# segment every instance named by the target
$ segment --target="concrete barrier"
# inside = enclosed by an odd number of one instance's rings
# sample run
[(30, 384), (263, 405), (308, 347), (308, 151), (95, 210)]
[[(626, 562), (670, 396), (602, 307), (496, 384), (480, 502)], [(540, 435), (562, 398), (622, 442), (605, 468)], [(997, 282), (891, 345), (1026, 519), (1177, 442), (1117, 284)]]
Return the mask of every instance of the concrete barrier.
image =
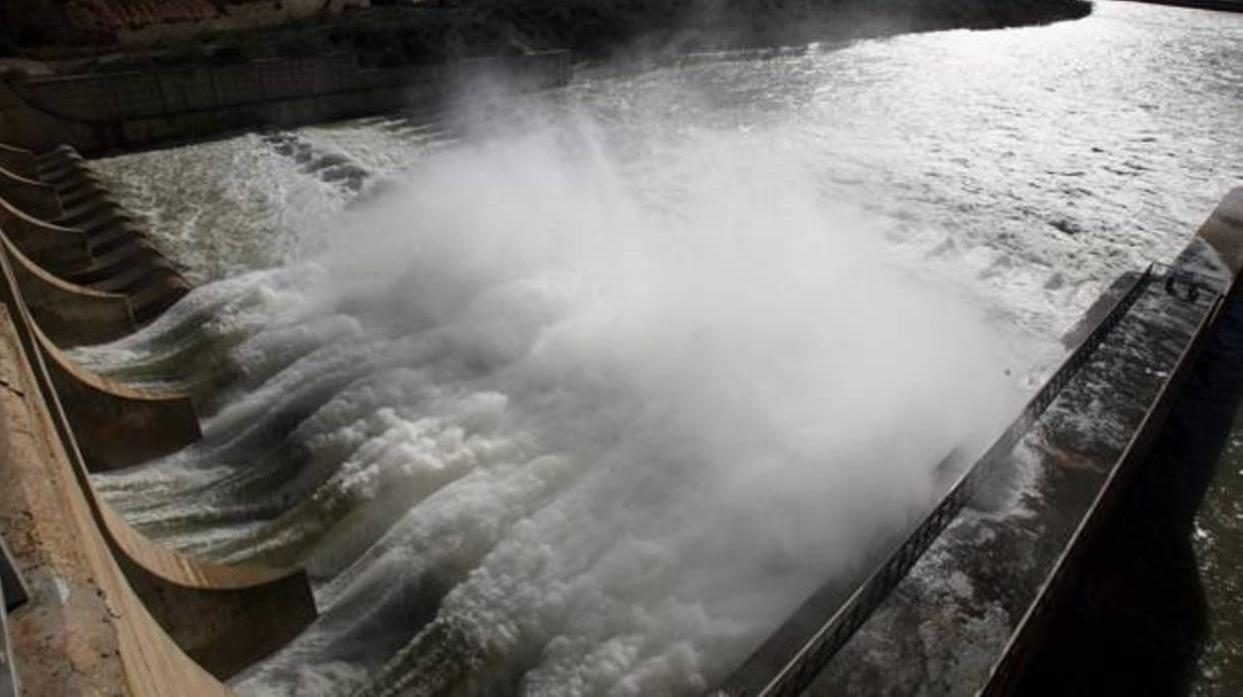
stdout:
[(112, 341), (132, 333), (137, 326), (126, 296), (91, 289), (62, 280), (40, 267), (20, 252), (0, 229), (0, 243), (4, 246), (29, 310), (45, 333), (55, 345), (67, 348)]
[[(28, 359), (30, 378), (22, 392), (29, 407), (38, 409), (40, 400), (46, 405), (48, 422), (64, 454), (50, 460), (60, 482), (76, 482), (77, 508), (88, 537), (99, 536), (105, 545), (96, 547), (96, 568), (117, 595), (111, 601), (129, 603), (116, 622), (118, 633), (133, 632), (134, 641), (119, 647), (129, 689), (139, 694), (227, 694), (227, 690), (200, 671), (169, 646), (168, 637), (217, 677), (227, 677), (288, 641), (316, 617), (314, 603), (304, 573), (296, 570), (210, 564), (159, 546), (133, 529), (94, 492), (71, 418), (62, 405), (81, 401), (81, 393), (60, 401), (65, 366), (72, 367), (43, 336), (27, 311), (7, 256), (0, 253), (2, 299), (17, 322), (9, 338)], [(92, 378), (79, 370), (69, 378), (75, 382)], [(113, 430), (112, 438), (123, 443), (127, 439), (123, 430)], [(153, 654), (164, 656), (151, 666), (147, 662)], [(100, 549), (112, 552), (101, 559)]]
[(55, 188), (47, 184), (20, 176), (0, 167), (0, 195), (22, 211), (34, 217), (46, 220), (57, 220), (65, 214)]

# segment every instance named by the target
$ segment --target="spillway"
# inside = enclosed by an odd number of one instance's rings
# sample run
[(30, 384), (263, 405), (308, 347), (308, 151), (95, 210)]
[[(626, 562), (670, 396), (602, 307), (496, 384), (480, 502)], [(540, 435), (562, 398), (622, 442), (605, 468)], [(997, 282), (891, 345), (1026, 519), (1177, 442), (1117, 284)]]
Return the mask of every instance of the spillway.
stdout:
[[(91, 376), (97, 392), (148, 409), (153, 394), (179, 393), (198, 421), (132, 461), (102, 447), (83, 452), (92, 485), (142, 535), (223, 568), (305, 569), (319, 617), (281, 648), (227, 679), (238, 694), (692, 694), (755, 689), (740, 672), (830, 580), (830, 601), (763, 663), (761, 683), (782, 672), (850, 592), (925, 518), (1020, 413), (1025, 417), (995, 464), (988, 505), (959, 496), (947, 538), (897, 572), (849, 627), (859, 631), (816, 689), (928, 685), (928, 694), (962, 694), (980, 684), (1013, 631), (1056, 556), (1051, 547), (999, 563), (1028, 593), (1020, 600), (973, 584), (972, 549), (1026, 550), (1049, 510), (1090, 506), (1076, 487), (1119, 459), (1145, 410), (1092, 422), (1107, 389), (1152, 402), (1203, 319), (1214, 312), (1226, 270), (1196, 268), (1218, 282), (1188, 304), (1186, 278), (1149, 262), (1174, 262), (1203, 218), (1243, 175), (1236, 127), (1242, 26), (1163, 8), (1110, 4), (1082, 23), (998, 32), (948, 32), (786, 52), (704, 56), (634, 75), (589, 67), (562, 91), (477, 104), (437, 121), (387, 118), (264, 133), (89, 163), (195, 287), (136, 332), (111, 343), (44, 352)], [(29, 223), (28, 237), (77, 250), (78, 238)], [(947, 607), (943, 626), (912, 619), (911, 607)], [(1073, 376), (1057, 372), (1078, 345), (1090, 346)], [(96, 283), (99, 265), (72, 263), (78, 282)], [(98, 237), (105, 253), (129, 241)], [(1049, 524), (1067, 536), (1077, 517)], [(908, 671), (883, 672), (896, 655)]]

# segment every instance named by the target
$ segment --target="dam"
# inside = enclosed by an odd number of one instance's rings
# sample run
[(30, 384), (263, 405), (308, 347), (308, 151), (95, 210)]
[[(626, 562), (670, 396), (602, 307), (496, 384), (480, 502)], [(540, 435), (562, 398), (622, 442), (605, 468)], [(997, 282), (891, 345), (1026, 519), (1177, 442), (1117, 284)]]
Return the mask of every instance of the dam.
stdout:
[[(1237, 118), (1239, 27), (1209, 13), (1106, 2), (1088, 20), (997, 32), (936, 32), (820, 49), (704, 55), (634, 74), (581, 65), (566, 85), (532, 94), (489, 96), (437, 118), (382, 116), (313, 126), (298, 122), (177, 147), (88, 157), (52, 143), (0, 148), (2, 462), (10, 471), (0, 530), (15, 575), (5, 577), (7, 663), (24, 694), (1039, 694), (1073, 633), (1078, 599), (1100, 582), (1099, 555), (1116, 558), (1117, 521), (1154, 516), (1133, 501), (1168, 465), (1170, 426), (1207, 418), (1183, 405), (1189, 393), (1234, 414), (1210, 368), (1236, 320), (1243, 212)], [(1227, 631), (1188, 666), (1206, 695), (1225, 688), (1237, 657)], [(1197, 517), (1201, 559), (1215, 558), (1232, 535), (1230, 508), (1215, 522)]]

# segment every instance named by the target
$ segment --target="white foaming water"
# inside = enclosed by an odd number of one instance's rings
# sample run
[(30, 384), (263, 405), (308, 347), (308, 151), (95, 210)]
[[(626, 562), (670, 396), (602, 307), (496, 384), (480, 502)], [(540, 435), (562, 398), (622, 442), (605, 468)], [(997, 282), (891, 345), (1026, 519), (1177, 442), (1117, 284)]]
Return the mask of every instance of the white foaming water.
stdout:
[[(684, 181), (641, 168), (620, 168), (585, 126), (494, 138), (430, 158), (401, 190), (342, 222), (353, 234), (309, 266), (201, 290), (162, 324), (112, 348), (83, 351), (98, 363), (159, 345), (194, 307), (213, 307), (205, 344), (232, 333), (246, 336), (225, 351), (241, 366), (265, 365), (268, 378), (232, 398), (208, 421), (203, 442), (139, 470), (98, 477), (102, 488), (137, 522), (185, 548), (227, 559), (308, 560), (321, 577), (355, 564), (325, 595), (356, 608), (375, 586), (375, 560), (422, 569), (428, 547), (448, 561), (426, 568), (446, 594), (438, 614), (405, 624), (382, 615), (384, 641), (367, 660), (372, 663), (409, 644), (372, 682), (377, 691), (413, 681), (433, 690), (466, 682), (482, 660), (492, 685), (518, 681), (529, 691), (693, 691), (718, 678), (826, 576), (852, 567), (868, 547), (925, 509), (937, 495), (933, 469), (951, 450), (975, 451), (1017, 406), (994, 340), (973, 313), (943, 289), (891, 267), (862, 219), (811, 190), (800, 167), (742, 137), (708, 131), (663, 146), (667, 172), (701, 173)], [(294, 693), (325, 681), (355, 682), (337, 659), (351, 633), (312, 633), (242, 683), (246, 689)], [(459, 521), (462, 550), (436, 550), (437, 539), (411, 537), (443, 516)], [(423, 585), (387, 577), (389, 603), (435, 602)], [(316, 348), (283, 351), (294, 327), (321, 330)], [(404, 657), (454, 649), (434, 670)], [(492, 481), (499, 491), (471, 494)]]
[[(342, 192), (331, 184), (300, 174), (298, 163), (277, 154), (256, 135), (250, 134), (217, 142), (168, 149), (96, 161), (92, 163), (132, 211), (142, 216), (148, 228), (156, 232), (166, 251), (187, 267), (187, 275), (194, 283), (224, 278), (247, 270), (295, 262), (316, 247), (321, 231), (319, 227), (341, 204)], [(264, 236), (253, 235), (257, 227), (265, 231)], [(195, 191), (193, 196), (183, 195), (188, 190)]]

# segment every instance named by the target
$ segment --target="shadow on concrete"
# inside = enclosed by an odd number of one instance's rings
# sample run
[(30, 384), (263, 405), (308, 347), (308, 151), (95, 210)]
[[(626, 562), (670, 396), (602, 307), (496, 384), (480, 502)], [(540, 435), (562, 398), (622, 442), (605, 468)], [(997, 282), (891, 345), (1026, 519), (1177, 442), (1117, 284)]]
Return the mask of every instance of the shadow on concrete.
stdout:
[(1152, 697), (1187, 695), (1195, 675), (1197, 658), (1208, 633), (1207, 603), (1192, 543), (1196, 517), (1228, 439), (1243, 393), (1243, 293), (1236, 292), (1225, 306), (1219, 325), (1202, 353), (1149, 457), (1141, 464), (1132, 488), (1114, 516), (1083, 556), (1086, 560), (1052, 618), (1045, 644), (1037, 653), (1014, 693), (1023, 697), (1137, 695)]

